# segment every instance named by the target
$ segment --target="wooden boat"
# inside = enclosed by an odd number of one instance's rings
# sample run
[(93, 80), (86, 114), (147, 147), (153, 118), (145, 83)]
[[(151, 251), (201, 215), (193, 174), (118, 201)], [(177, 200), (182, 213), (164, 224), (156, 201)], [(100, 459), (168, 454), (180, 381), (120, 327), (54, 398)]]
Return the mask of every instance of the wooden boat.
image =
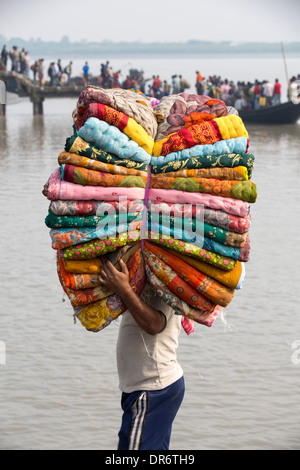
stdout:
[(269, 107), (261, 108), (258, 110), (242, 110), (238, 113), (245, 123), (270, 124), (295, 124), (300, 118), (300, 104), (295, 104), (290, 101), (279, 105)]

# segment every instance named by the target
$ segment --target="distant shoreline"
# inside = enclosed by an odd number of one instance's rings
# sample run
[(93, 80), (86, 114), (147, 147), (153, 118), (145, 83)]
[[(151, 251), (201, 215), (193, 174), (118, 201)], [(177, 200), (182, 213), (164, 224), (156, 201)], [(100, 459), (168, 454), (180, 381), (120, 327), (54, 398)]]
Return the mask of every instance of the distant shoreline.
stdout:
[[(84, 56), (88, 58), (103, 56), (120, 56), (118, 57), (131, 56), (161, 57), (170, 56), (182, 57), (189, 56), (222, 56), (237, 57), (240, 55), (249, 57), (267, 55), (272, 57), (282, 55), (281, 43), (257, 43), (253, 42), (245, 43), (198, 41), (191, 40), (183, 43), (177, 43), (155, 42), (151, 43), (131, 42), (113, 42), (109, 41), (95, 42), (70, 42), (66, 35), (59, 41), (44, 41), (40, 39), (35, 39), (25, 40), (21, 38), (13, 38), (7, 39), (0, 34), (0, 48), (6, 43), (8, 50), (15, 44), (19, 49), (24, 48), (32, 55), (41, 55), (39, 56), (53, 55), (79, 57)], [(300, 42), (284, 43), (286, 55), (300, 55)]]

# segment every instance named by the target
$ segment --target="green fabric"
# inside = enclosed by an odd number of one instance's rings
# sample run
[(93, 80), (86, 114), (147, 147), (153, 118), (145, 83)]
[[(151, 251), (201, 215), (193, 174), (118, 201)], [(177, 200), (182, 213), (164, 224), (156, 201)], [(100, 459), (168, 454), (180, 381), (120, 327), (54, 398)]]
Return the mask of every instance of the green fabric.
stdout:
[[(73, 216), (58, 216), (54, 214), (49, 210), (48, 214), (45, 220), (46, 225), (50, 228), (75, 228), (96, 227), (106, 216), (95, 216), (97, 215), (81, 216), (77, 215)], [(136, 219), (141, 213), (127, 213), (126, 221), (128, 223)], [(116, 220), (116, 224), (119, 224), (119, 213), (114, 215), (110, 215), (110, 221), (112, 217)], [(124, 214), (122, 220), (124, 223)]]
[(152, 174), (167, 173), (177, 171), (185, 169), (199, 169), (203, 168), (226, 167), (233, 168), (239, 166), (243, 166), (247, 168), (248, 172), (249, 178), (251, 178), (254, 166), (254, 162), (255, 158), (253, 154), (242, 153), (240, 154), (226, 154), (218, 156), (208, 156), (192, 157), (185, 160), (176, 160), (172, 162), (161, 165), (155, 165), (155, 160), (156, 159), (152, 158), (151, 169)]
[(195, 218), (191, 219), (189, 218), (187, 219), (159, 214), (159, 220), (156, 213), (152, 215), (150, 212), (148, 214), (149, 230), (151, 230), (151, 221), (154, 223), (158, 222), (161, 225), (169, 227), (173, 230), (175, 226), (188, 232), (195, 232), (197, 227), (198, 226), (205, 238), (206, 237), (212, 239), (219, 243), (230, 246), (239, 247), (245, 242), (244, 238), (242, 234), (231, 232), (231, 231), (214, 226), (205, 222), (198, 221), (197, 222)]
[(82, 139), (77, 135), (75, 134), (66, 140), (65, 149), (67, 152), (74, 153), (78, 155), (102, 162), (143, 171), (148, 171), (149, 164), (142, 162), (136, 162), (129, 159), (122, 159), (116, 156), (105, 151), (94, 147)]

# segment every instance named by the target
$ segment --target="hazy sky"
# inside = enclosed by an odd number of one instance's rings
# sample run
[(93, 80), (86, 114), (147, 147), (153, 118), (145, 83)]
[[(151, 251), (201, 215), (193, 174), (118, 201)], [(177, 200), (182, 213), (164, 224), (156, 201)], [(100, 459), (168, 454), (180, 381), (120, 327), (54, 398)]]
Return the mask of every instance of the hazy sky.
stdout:
[(218, 41), (227, 40), (239, 42), (258, 41), (274, 42), (283, 41), (300, 41), (299, 19), (300, 15), (300, 0), (150, 0), (146, 1), (126, 0), (0, 0), (0, 33), (8, 39), (18, 36), (25, 39), (36, 38), (59, 41), (66, 34), (72, 42), (84, 40), (99, 42), (103, 40), (120, 41), (177, 41), (184, 42), (190, 39)]

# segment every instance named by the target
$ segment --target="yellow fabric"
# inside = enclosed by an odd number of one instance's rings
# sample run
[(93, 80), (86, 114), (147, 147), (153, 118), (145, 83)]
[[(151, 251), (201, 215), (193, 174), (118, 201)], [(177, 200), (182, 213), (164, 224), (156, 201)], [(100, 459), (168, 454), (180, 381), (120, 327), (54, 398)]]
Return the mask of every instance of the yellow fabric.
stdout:
[(129, 138), (135, 142), (141, 147), (148, 153), (151, 155), (153, 150), (154, 143), (154, 139), (147, 133), (145, 129), (132, 118), (129, 117), (128, 122), (126, 126), (123, 131)]
[[(200, 135), (202, 134), (203, 141), (207, 135), (207, 124), (213, 121), (217, 124), (219, 133), (221, 134), (222, 140), (228, 140), (232, 138), (243, 137), (248, 138), (248, 133), (241, 118), (236, 115), (229, 115), (218, 118), (190, 127), (169, 135), (165, 138), (154, 143), (152, 155), (156, 157), (162, 155), (167, 155), (163, 150), (164, 146), (171, 141), (178, 140), (181, 146), (184, 146), (184, 142), (187, 137), (190, 142), (196, 132)], [(173, 151), (183, 150), (179, 147), (172, 150)], [(216, 131), (212, 129), (210, 134), (214, 134)], [(221, 139), (216, 137), (215, 143), (216, 142)], [(194, 145), (200, 144), (195, 140)], [(186, 133), (185, 138), (182, 134)], [(212, 143), (208, 141), (207, 143)]]
[(232, 138), (243, 137), (248, 138), (248, 133), (244, 125), (242, 120), (239, 116), (235, 115), (228, 115), (228, 116), (217, 118), (214, 120), (218, 125), (219, 129), (224, 140), (228, 140)]
[(230, 271), (225, 271), (200, 260), (187, 256), (183, 255), (176, 251), (176, 256), (180, 258), (198, 270), (216, 280), (227, 287), (235, 289), (240, 279), (242, 272), (242, 264), (238, 261), (236, 262), (236, 266)]
[(66, 271), (71, 273), (78, 274), (99, 274), (103, 263), (103, 259), (105, 262), (106, 258), (104, 257), (102, 258), (104, 259), (99, 258), (95, 258), (90, 260), (73, 260), (65, 259), (64, 262), (64, 266)]
[(191, 178), (195, 177), (200, 178), (210, 178), (222, 180), (238, 180), (242, 181), (244, 180), (248, 180), (248, 171), (246, 167), (242, 166), (239, 166), (234, 168), (230, 168), (226, 167), (222, 168), (215, 167), (215, 168), (189, 169), (184, 169), (176, 171), (163, 173), (159, 173), (154, 177), (163, 179), (165, 178), (172, 177), (176, 178), (179, 177)]
[(105, 163), (101, 161), (96, 160), (86, 157), (78, 155), (74, 153), (64, 152), (59, 153), (58, 161), (59, 165), (68, 164), (81, 167), (92, 170), (99, 171), (112, 174), (123, 175), (130, 175), (147, 177), (147, 172), (145, 171), (137, 170), (133, 168), (125, 167), (114, 164)]
[(113, 311), (113, 313), (108, 310), (107, 306), (107, 298), (103, 299), (93, 303), (89, 304), (81, 309), (78, 317), (82, 325), (88, 330), (97, 330), (104, 325), (109, 316), (110, 316), (112, 320), (118, 317), (124, 311), (121, 307), (118, 309)]

